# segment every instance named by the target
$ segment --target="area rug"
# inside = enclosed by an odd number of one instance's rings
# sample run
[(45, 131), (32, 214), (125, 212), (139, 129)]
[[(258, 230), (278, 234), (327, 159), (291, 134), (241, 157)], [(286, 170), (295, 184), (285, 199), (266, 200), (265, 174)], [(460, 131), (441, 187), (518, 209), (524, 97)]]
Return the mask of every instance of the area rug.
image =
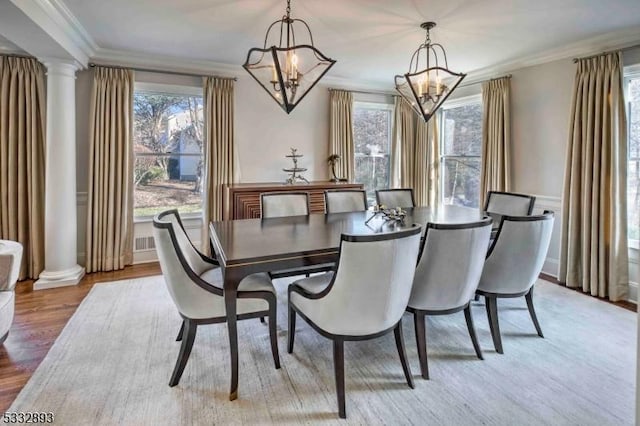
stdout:
[(332, 359), (332, 344), (299, 319), (294, 354), (286, 354), (286, 282), (277, 282), (279, 297), (278, 327), (282, 369), (273, 369), (267, 326), (254, 319), (239, 322), (240, 362), (239, 400), (228, 401), (229, 357), (226, 325), (199, 326), (192, 354), (178, 387), (167, 386), (180, 346), (175, 340), (181, 321), (160, 276), (97, 285), (91, 290), (9, 411), (53, 412), (57, 424), (73, 425), (244, 424), (426, 424), (449, 425), (480, 424), (513, 425), (539, 424), (616, 425), (634, 423), (635, 387), (636, 320), (635, 313), (541, 280), (536, 287), (536, 308), (546, 338), (537, 337), (523, 300), (499, 300), (500, 323), (503, 332), (504, 356), (494, 352), (483, 304), (475, 301), (472, 308), (485, 360), (476, 359), (462, 314), (427, 319), (427, 335), (431, 380), (420, 378), (411, 316), (404, 317), (405, 340), (417, 388), (409, 389), (405, 383), (392, 334), (372, 341), (345, 343), (347, 421), (338, 420)]

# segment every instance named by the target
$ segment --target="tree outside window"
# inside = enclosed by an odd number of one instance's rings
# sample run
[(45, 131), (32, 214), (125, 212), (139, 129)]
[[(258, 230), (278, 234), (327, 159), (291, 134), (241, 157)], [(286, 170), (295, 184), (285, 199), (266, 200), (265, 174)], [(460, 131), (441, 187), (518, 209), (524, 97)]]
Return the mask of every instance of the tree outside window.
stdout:
[(628, 122), (628, 148), (627, 193), (628, 217), (628, 237), (632, 246), (638, 247), (638, 240), (640, 240), (640, 72), (630, 73), (625, 78), (626, 87)]
[(453, 102), (443, 107), (441, 115), (440, 127), (441, 159), (441, 171), (443, 203), (476, 208), (479, 207), (480, 193), (480, 178), (482, 139), (482, 104), (480, 96), (466, 100)]
[(161, 211), (175, 207), (183, 214), (199, 214), (202, 210), (203, 146), (204, 136), (202, 96), (152, 92), (137, 90), (134, 95), (134, 218), (149, 217)]

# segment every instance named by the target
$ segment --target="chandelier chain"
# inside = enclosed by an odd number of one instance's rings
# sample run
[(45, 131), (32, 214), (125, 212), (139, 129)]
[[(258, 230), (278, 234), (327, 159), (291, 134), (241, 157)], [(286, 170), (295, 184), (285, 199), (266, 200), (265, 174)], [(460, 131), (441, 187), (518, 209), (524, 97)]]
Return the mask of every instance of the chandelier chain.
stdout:
[(286, 13), (287, 19), (290, 19), (291, 6), (290, 3), (292, 1), (288, 0), (287, 0), (287, 4)]

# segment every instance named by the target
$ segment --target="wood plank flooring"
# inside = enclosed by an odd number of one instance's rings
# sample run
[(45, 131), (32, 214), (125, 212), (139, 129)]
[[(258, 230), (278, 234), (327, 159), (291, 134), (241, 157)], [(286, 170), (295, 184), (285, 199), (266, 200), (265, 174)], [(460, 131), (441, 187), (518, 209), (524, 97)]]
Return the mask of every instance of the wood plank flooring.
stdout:
[(0, 413), (6, 411), (46, 355), (60, 333), (79, 305), (93, 286), (101, 283), (161, 274), (159, 264), (156, 262), (131, 266), (119, 271), (89, 274), (77, 286), (39, 291), (33, 291), (33, 281), (19, 282), (16, 291), (16, 302), (15, 319), (8, 338), (0, 348)]

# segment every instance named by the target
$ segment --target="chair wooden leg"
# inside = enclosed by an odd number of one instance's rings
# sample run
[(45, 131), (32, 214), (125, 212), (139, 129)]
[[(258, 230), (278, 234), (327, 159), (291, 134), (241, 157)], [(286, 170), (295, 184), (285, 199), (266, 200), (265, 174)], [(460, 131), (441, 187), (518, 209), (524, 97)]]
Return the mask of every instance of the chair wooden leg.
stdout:
[(334, 370), (336, 383), (337, 399), (339, 411), (339, 417), (345, 419), (346, 417), (345, 391), (344, 366), (344, 341), (337, 339), (333, 341)]
[(189, 319), (184, 321), (185, 326), (183, 338), (178, 359), (175, 366), (169, 385), (171, 387), (176, 386), (179, 382), (190, 355), (196, 335), (197, 325)]
[(470, 304), (464, 310), (465, 317), (467, 326), (476, 354), (479, 359), (483, 360), (483, 356), (477, 337), (475, 329)]
[(402, 321), (401, 319), (394, 329), (394, 333), (396, 345), (404, 373), (408, 386), (412, 389), (414, 388), (414, 384), (409, 364), (407, 358), (404, 341), (402, 327)]
[(270, 339), (272, 354), (274, 360), (274, 364), (276, 369), (281, 369), (280, 363), (278, 346), (277, 341), (277, 301), (274, 295), (273, 299), (268, 301), (269, 305), (269, 320), (268, 322)]
[(183, 321), (180, 328), (178, 335), (176, 339), (176, 341), (182, 341), (183, 337), (184, 330), (185, 326), (185, 320), (183, 320)]
[(294, 309), (289, 304), (288, 313), (288, 353), (292, 353), (293, 351), (295, 335), (296, 313)]
[(429, 376), (427, 356), (426, 337), (425, 322), (425, 315), (415, 311), (414, 316), (414, 325), (416, 338), (416, 342), (418, 351), (420, 367), (421, 371), (421, 375), (424, 379), (429, 380)]
[(501, 339), (498, 317), (497, 306), (497, 298), (495, 297), (485, 296), (485, 304), (489, 323), (493, 341), (495, 349), (498, 353), (503, 354), (503, 349)]
[(525, 297), (529, 312), (537, 332), (540, 337), (544, 338), (540, 325), (537, 318), (533, 303), (533, 286), (530, 290), (525, 296)]
[(260, 317), (260, 322), (264, 324), (266, 323), (265, 319), (264, 317)]

